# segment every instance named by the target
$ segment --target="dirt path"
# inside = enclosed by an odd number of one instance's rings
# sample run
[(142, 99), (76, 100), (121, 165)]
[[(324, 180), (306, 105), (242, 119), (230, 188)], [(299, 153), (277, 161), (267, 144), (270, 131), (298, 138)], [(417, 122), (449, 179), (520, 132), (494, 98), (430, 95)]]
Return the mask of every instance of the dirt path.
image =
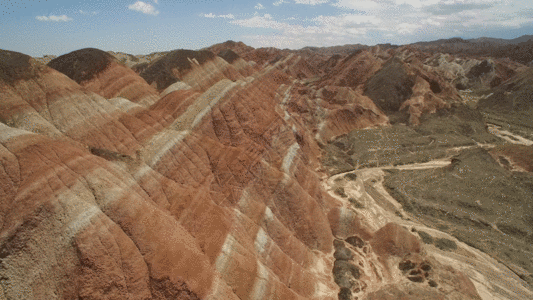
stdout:
[(519, 144), (529, 146), (533, 145), (533, 141), (530, 140), (502, 129), (501, 127), (494, 124), (488, 124), (488, 131), (493, 134), (511, 143), (515, 144)]
[[(533, 292), (529, 290), (521, 279), (507, 267), (486, 254), (458, 240), (454, 237), (444, 232), (428, 227), (403, 210), (402, 205), (395, 200), (387, 191), (382, 184), (387, 173), (383, 170), (419, 170), (445, 167), (451, 164), (451, 158), (434, 160), (429, 162), (397, 166), (390, 166), (361, 169), (335, 175), (324, 179), (324, 188), (334, 197), (344, 203), (345, 208), (356, 212), (367, 226), (375, 230), (379, 229), (387, 223), (394, 222), (405, 227), (428, 233), (435, 238), (441, 238), (453, 241), (457, 244), (458, 248), (452, 251), (444, 251), (432, 245), (425, 245), (424, 250), (430, 255), (464, 273), (471, 279), (483, 300), (489, 300), (533, 299)], [(357, 175), (357, 180), (349, 180), (346, 176), (349, 172)], [(344, 189), (344, 197), (334, 192), (340, 187)], [(362, 206), (357, 208), (353, 206), (353, 199)]]

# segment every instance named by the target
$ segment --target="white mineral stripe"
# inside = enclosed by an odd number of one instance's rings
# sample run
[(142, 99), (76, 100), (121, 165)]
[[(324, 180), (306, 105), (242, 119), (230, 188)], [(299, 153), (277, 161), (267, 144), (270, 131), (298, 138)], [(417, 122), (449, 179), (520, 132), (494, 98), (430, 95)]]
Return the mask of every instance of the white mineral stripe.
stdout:
[(294, 143), (288, 150), (283, 160), (282, 165), (282, 169), (286, 174), (290, 175), (290, 169), (292, 165), (294, 159), (300, 147), (298, 143)]

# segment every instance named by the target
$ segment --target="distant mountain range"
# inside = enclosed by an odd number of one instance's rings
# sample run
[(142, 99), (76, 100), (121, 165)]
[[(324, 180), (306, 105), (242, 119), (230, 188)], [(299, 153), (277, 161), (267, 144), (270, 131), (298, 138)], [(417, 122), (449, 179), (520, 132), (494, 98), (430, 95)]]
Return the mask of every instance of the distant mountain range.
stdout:
[(468, 39), (466, 40), (459, 37), (456, 37), (448, 39), (441, 39), (433, 41), (425, 42), (418, 42), (411, 45), (426, 46), (439, 46), (449, 44), (463, 43), (478, 44), (482, 44), (505, 45), (515, 45), (521, 43), (527, 42), (532, 39), (533, 39), (533, 35), (524, 35), (514, 39), (502, 39), (496, 38), (482, 37), (474, 39)]
[(533, 35), (525, 35), (514, 39), (501, 39), (482, 37), (481, 38), (465, 40), (461, 38), (442, 39), (436, 41), (415, 43), (411, 45), (421, 50), (436, 53), (436, 52), (452, 54), (461, 56), (462, 55), (477, 56), (484, 57), (488, 56), (496, 58), (502, 58), (507, 57), (515, 61), (525, 64), (530, 64), (533, 60)]

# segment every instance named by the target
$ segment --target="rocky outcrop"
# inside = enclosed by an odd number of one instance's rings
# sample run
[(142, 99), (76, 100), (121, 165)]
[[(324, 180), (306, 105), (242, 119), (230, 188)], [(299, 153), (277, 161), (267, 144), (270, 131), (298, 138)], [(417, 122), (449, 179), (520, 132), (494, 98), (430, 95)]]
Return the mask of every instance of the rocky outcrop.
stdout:
[(491, 156), (502, 166), (508, 170), (512, 171), (533, 172), (533, 146), (517, 145), (510, 144), (495, 148), (490, 151)]
[(374, 100), (377, 106), (386, 111), (389, 112), (399, 111), (402, 104), (413, 95), (413, 88), (415, 84), (415, 75), (408, 72), (408, 67), (398, 58), (394, 58), (386, 62), (381, 69), (373, 76), (369, 79), (365, 89), (365, 95)]
[(513, 126), (533, 128), (533, 121), (530, 116), (533, 110), (533, 103), (532, 99), (533, 91), (532, 85), (533, 81), (533, 72), (531, 68), (527, 68), (522, 70), (510, 79), (495, 89), (494, 92), (479, 100), (477, 104), (478, 109), (484, 112), (504, 119), (505, 123)]
[(464, 58), (455, 57), (448, 54), (437, 53), (425, 61), (425, 64), (434, 70), (445, 79), (450, 82), (459, 90), (465, 90), (470, 89), (475, 90), (495, 88), (522, 70), (525, 66), (507, 59), (496, 59), (490, 58), (486, 59)]
[(323, 77), (319, 86), (339, 86), (355, 88), (365, 84), (372, 76), (382, 68), (384, 62), (390, 58), (390, 54), (387, 52), (381, 52), (378, 46), (372, 50), (362, 50), (356, 51), (342, 59), (342, 60), (334, 58), (329, 61), (329, 72)]
[(519, 73), (510, 80), (500, 87), (491, 95), (485, 99), (481, 99), (478, 104), (478, 107), (482, 110), (491, 110), (496, 112), (507, 113), (524, 111), (528, 111), (533, 108), (531, 95), (533, 91), (531, 84), (533, 81), (533, 72), (531, 68), (528, 68)]
[(318, 87), (335, 86), (350, 87), (359, 90), (389, 116), (393, 115), (393, 122), (403, 122), (418, 125), (421, 116), (426, 113), (430, 114), (447, 107), (452, 103), (461, 99), (455, 88), (438, 73), (422, 63), (427, 55), (409, 47), (393, 48), (384, 48), (377, 46), (365, 50), (359, 50), (345, 57), (335, 56), (321, 64), (326, 73), (317, 84)]

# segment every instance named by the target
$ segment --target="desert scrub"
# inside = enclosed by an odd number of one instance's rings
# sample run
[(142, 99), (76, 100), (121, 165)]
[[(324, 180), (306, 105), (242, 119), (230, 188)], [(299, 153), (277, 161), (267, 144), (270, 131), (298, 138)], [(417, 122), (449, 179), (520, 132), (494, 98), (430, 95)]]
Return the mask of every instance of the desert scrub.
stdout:
[(413, 205), (403, 191), (401, 191), (393, 186), (390, 182), (385, 182), (384, 186), (387, 191), (391, 197), (392, 197), (401, 204), (404, 210), (408, 212), (414, 212), (415, 210), (414, 206)]
[(357, 208), (361, 209), (365, 207), (363, 204), (354, 198), (353, 197), (349, 197), (351, 198), (348, 198), (348, 201), (356, 208)]
[(438, 248), (444, 251), (448, 251), (455, 250), (457, 249), (457, 245), (454, 241), (444, 238), (439, 238), (435, 240), (434, 245)]
[(434, 240), (432, 236), (427, 233), (423, 231), (418, 231), (418, 233), (420, 237), (425, 244), (433, 244), (434, 242)]
[(348, 173), (344, 175), (344, 179), (345, 178), (349, 180), (354, 181), (357, 179), (357, 174), (353, 173)]
[(344, 187), (337, 187), (334, 191), (334, 193), (344, 198), (348, 197), (347, 196), (345, 192), (345, 191)]

